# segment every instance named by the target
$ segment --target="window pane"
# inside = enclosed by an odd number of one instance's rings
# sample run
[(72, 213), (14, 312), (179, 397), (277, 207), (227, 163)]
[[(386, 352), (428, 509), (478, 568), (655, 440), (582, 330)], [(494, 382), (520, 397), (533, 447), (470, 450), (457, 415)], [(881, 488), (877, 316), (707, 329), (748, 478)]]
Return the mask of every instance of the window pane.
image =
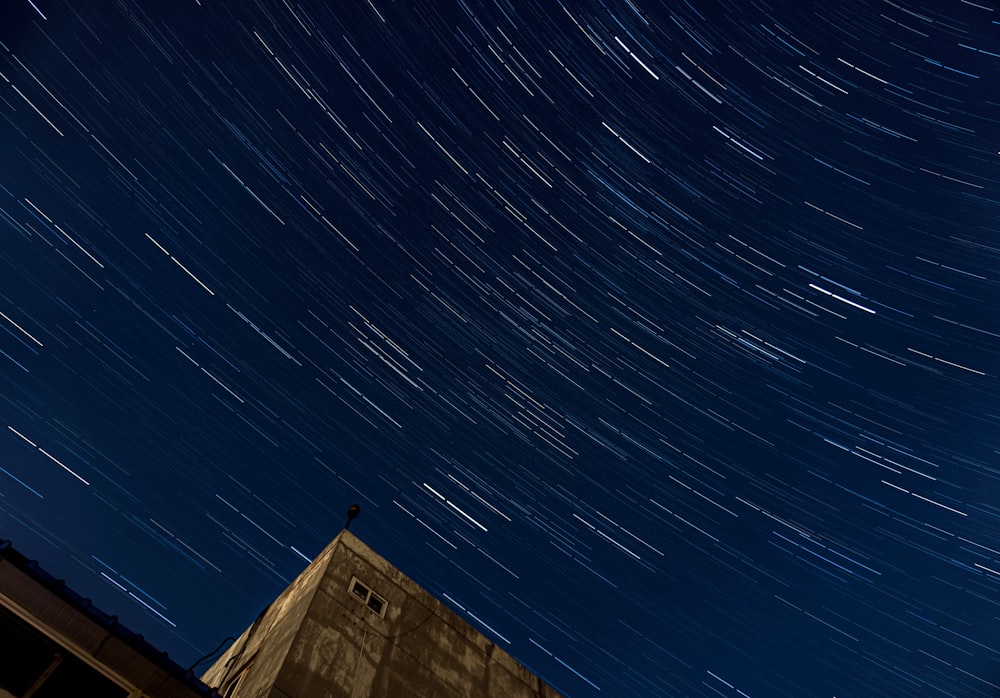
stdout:
[(369, 591), (366, 587), (356, 580), (355, 579), (352, 589), (353, 593), (364, 600), (368, 595)]

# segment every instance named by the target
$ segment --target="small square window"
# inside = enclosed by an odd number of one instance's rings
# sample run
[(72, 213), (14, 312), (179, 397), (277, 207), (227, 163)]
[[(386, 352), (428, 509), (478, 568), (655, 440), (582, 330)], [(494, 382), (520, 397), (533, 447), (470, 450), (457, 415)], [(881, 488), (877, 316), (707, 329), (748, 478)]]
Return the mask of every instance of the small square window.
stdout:
[(370, 592), (366, 587), (355, 579), (353, 581), (351, 589), (353, 593), (362, 599), (367, 599)]
[(387, 602), (384, 598), (372, 591), (355, 577), (352, 577), (349, 587), (349, 591), (368, 607), (368, 608), (381, 617), (385, 617)]

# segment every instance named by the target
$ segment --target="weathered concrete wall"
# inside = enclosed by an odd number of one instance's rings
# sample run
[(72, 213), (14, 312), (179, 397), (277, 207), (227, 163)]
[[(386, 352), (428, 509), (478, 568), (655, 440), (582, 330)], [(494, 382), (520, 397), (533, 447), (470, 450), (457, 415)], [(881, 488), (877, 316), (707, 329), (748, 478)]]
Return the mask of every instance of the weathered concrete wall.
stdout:
[[(276, 600), (257, 623), (246, 631), (201, 679), (223, 691), (248, 660), (253, 660), (235, 698), (542, 698), (559, 698), (559, 694), (347, 531), (342, 532)], [(388, 602), (384, 619), (348, 590), (353, 576)]]
[(222, 692), (244, 667), (248, 669), (237, 694), (241, 698), (262, 698), (269, 695), (276, 678), (297, 635), (338, 541), (336, 538), (263, 613), (202, 676), (202, 681)]
[[(378, 697), (387, 696), (489, 698), (554, 698), (559, 695), (516, 661), (352, 535), (343, 534), (311, 604), (274, 685), (282, 694), (304, 698)], [(353, 574), (389, 602), (383, 619), (347, 591)]]

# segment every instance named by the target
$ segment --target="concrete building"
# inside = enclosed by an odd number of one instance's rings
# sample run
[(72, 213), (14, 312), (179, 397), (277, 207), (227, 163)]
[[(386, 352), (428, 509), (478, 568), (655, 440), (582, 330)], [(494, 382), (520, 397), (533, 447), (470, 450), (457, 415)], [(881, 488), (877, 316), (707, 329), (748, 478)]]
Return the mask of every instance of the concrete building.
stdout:
[(0, 541), (0, 698), (59, 698), (67, 696), (114, 698), (192, 698), (217, 696), (191, 672), (182, 668), (135, 633), (122, 626), (115, 617), (96, 609), (89, 600), (74, 592), (62, 581), (49, 574), (14, 548), (9, 541)]
[(220, 695), (233, 698), (556, 698), (560, 695), (345, 529), (331, 542), (289, 587), (271, 604), (202, 677), (203, 682), (215, 688)]

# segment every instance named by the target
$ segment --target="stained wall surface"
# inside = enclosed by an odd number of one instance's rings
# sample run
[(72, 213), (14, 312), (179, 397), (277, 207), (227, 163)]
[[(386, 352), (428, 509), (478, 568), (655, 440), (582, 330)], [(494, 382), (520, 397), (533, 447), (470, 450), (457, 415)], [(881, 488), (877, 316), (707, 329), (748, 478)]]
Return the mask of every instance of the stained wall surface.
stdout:
[(380, 697), (384, 696), (496, 698), (557, 698), (555, 691), (351, 534), (344, 530), (203, 676), (202, 681), (235, 698), (283, 696), (302, 698)]

